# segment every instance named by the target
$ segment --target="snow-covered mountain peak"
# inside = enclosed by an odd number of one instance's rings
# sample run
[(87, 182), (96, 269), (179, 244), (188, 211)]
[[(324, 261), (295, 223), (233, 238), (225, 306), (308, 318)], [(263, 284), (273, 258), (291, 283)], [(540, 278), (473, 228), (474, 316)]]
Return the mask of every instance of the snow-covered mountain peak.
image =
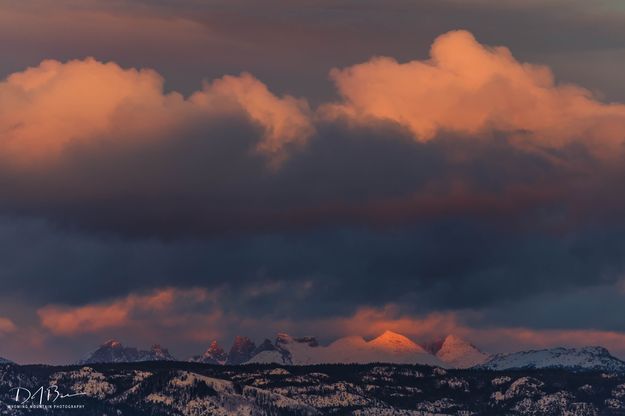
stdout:
[(123, 348), (123, 346), (121, 342), (115, 339), (110, 339), (101, 345), (101, 347), (108, 348)]
[(387, 350), (396, 353), (427, 353), (424, 349), (408, 338), (395, 332), (388, 330), (376, 338), (368, 342), (369, 345), (375, 348)]
[(462, 338), (461, 338), (454, 334), (448, 334), (444, 339), (441, 348), (452, 345), (470, 345), (472, 346), (469, 342)]
[(436, 356), (443, 361), (453, 367), (460, 368), (466, 368), (481, 364), (487, 361), (490, 356), (481, 351), (471, 343), (453, 334), (451, 334), (445, 337), (440, 347), (436, 353)]
[(479, 350), (478, 348), (467, 340), (453, 334), (450, 334), (444, 338), (443, 342), (438, 352), (439, 353), (442, 351), (468, 351)]
[(609, 351), (602, 347), (590, 346), (592, 347), (570, 348), (561, 347), (539, 350), (533, 350), (502, 354), (495, 354), (490, 360), (477, 367), (494, 370), (523, 369), (563, 368), (578, 371), (596, 371), (619, 372), (625, 371), (625, 363), (617, 358), (611, 355)]

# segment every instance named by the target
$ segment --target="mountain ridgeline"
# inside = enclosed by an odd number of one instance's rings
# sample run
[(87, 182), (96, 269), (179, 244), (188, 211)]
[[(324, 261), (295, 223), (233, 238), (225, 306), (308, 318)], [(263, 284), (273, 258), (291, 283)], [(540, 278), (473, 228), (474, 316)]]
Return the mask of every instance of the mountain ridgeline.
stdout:
[(176, 359), (170, 354), (168, 350), (157, 344), (153, 345), (150, 350), (140, 350), (134, 347), (124, 347), (121, 342), (115, 340), (109, 340), (82, 359), (78, 361), (78, 364), (107, 363), (121, 363), (149, 361), (176, 361)]
[[(575, 371), (602, 371), (625, 372), (625, 362), (611, 355), (607, 349), (600, 347), (566, 348), (556, 348), (489, 355), (464, 339), (452, 334), (440, 339), (419, 345), (403, 335), (388, 330), (370, 341), (358, 336), (343, 337), (323, 347), (314, 337), (294, 337), (280, 332), (273, 341), (266, 339), (258, 345), (248, 337), (236, 336), (228, 352), (216, 341), (212, 341), (205, 352), (182, 361), (216, 365), (265, 364), (294, 365), (351, 364), (387, 363), (392, 364), (412, 364), (461, 369), (472, 368), (490, 370), (533, 369), (567, 369)], [(132, 347), (125, 347), (117, 340), (109, 340), (77, 363), (80, 364), (111, 363), (154, 361), (178, 361), (165, 349), (156, 344), (149, 350), (142, 350)]]
[(556, 348), (489, 355), (455, 335), (419, 345), (403, 335), (387, 331), (374, 339), (366, 340), (361, 337), (344, 337), (324, 346), (312, 337), (293, 337), (281, 332), (273, 341), (265, 340), (259, 344), (246, 337), (237, 336), (228, 351), (213, 340), (204, 353), (185, 360), (176, 360), (166, 349), (155, 344), (149, 351), (126, 346), (115, 340), (108, 341), (75, 365), (64, 366), (0, 364), (0, 390), (8, 392), (20, 385), (20, 400), (13, 394), (0, 395), (0, 405), (6, 415), (36, 414), (15, 406), (25, 401), (37, 407), (28, 394), (49, 385), (63, 396), (42, 395), (40, 400), (52, 400), (55, 415), (100, 416), (106, 414), (137, 416), (169, 415), (176, 416), (268, 416), (339, 415), (384, 416), (465, 415), (616, 416), (625, 414), (625, 364), (602, 347)]

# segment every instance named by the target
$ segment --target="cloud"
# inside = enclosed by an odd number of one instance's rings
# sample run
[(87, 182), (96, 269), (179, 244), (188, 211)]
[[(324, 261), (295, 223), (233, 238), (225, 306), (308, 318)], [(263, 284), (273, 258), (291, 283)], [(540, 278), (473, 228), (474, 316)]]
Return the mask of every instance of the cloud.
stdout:
[(314, 128), (310, 119), (311, 111), (306, 101), (289, 96), (278, 98), (269, 91), (266, 86), (248, 73), (244, 73), (239, 77), (225, 76), (206, 86), (202, 92), (195, 93), (190, 100), (202, 107), (219, 109), (226, 102), (234, 102), (241, 106), (252, 120), (262, 125), (265, 130), (264, 139), (258, 145), (258, 150), (280, 158), (286, 158), (285, 147), (304, 144), (314, 132)]
[(388, 304), (380, 308), (367, 307), (359, 308), (353, 315), (346, 317), (339, 317), (324, 322), (325, 330), (331, 327), (337, 336), (356, 335), (366, 337), (374, 337), (388, 330), (398, 332), (417, 340), (427, 340), (434, 339), (443, 335), (457, 332), (461, 324), (454, 313), (432, 313), (424, 316), (401, 314), (401, 309), (395, 304)]
[(12, 320), (8, 318), (4, 317), (0, 317), (0, 336), (2, 336), (13, 332), (17, 330), (16, 326)]
[(77, 307), (53, 305), (48, 305), (36, 310), (42, 325), (56, 335), (61, 335), (65, 336), (121, 328), (135, 327), (148, 317), (151, 324), (155, 324), (154, 320), (157, 315), (159, 321), (173, 322), (168, 315), (174, 312), (176, 307), (200, 304), (210, 299), (210, 294), (204, 289), (193, 289), (181, 290), (169, 288), (155, 290), (152, 294), (140, 295), (131, 294), (124, 298), (105, 303), (93, 304)]
[[(76, 311), (59, 306), (48, 310), (70, 332), (86, 328), (115, 328), (130, 315), (127, 304), (99, 305), (99, 301), (170, 285), (174, 276), (183, 287), (232, 288), (231, 278), (246, 289), (273, 281), (276, 291), (247, 304), (230, 292), (229, 301), (241, 304), (241, 315), (273, 311), (274, 317), (347, 314), (364, 305), (375, 307), (394, 301), (412, 305), (419, 314), (439, 309), (481, 308), (500, 302), (573, 287), (587, 287), (621, 278), (623, 246), (619, 220), (625, 210), (625, 201), (612, 191), (625, 176), (619, 164), (607, 164), (596, 157), (593, 141), (569, 143), (547, 155), (518, 146), (518, 131), (497, 131), (518, 120), (533, 122), (538, 135), (543, 127), (538, 116), (515, 115), (517, 98), (528, 92), (550, 103), (569, 96), (600, 113), (611, 109), (573, 88), (554, 85), (547, 70), (515, 61), (506, 49), (482, 47), (466, 32), (452, 32), (435, 41), (433, 61), (399, 64), (382, 59), (389, 72), (379, 71), (375, 60), (334, 73), (338, 83), (378, 76), (380, 88), (350, 88), (344, 102), (315, 112), (302, 99), (272, 94), (265, 85), (249, 74), (221, 77), (188, 96), (164, 90), (164, 81), (155, 71), (130, 69), (90, 59), (65, 62), (50, 61), (8, 77), (0, 86), (1, 123), (7, 134), (0, 139), (0, 153), (12, 163), (0, 165), (0, 212), (19, 218), (43, 218), (44, 225), (33, 234), (46, 237), (26, 239), (20, 230), (4, 230), (15, 251), (5, 254), (7, 280), (6, 291), (30, 294), (43, 304), (89, 304), (88, 309)], [(425, 100), (429, 93), (419, 71), (429, 72), (434, 93), (450, 88), (439, 100), (477, 102), (470, 110), (486, 114), (486, 122), (433, 111), (434, 126), (450, 123), (458, 128), (419, 130), (411, 126), (412, 100)], [(388, 116), (356, 114), (356, 103), (365, 109), (385, 87), (392, 103), (404, 103)], [(491, 83), (500, 84), (513, 104), (494, 108), (481, 95), (483, 90), (491, 94)], [(39, 284), (52, 269), (68, 290), (53, 293)], [(310, 282), (295, 300), (283, 295)], [(36, 248), (40, 261), (33, 265), (29, 258)], [(341, 117), (322, 117), (338, 107)], [(305, 306), (314, 300), (324, 306), (319, 310)], [(94, 317), (104, 310), (110, 312), (101, 321)], [(468, 57), (452, 53), (459, 45)], [(603, 129), (598, 117), (593, 135)], [(367, 90), (375, 96), (360, 100)], [(87, 288), (83, 276), (93, 276)]]
[[(33, 163), (48, 159), (57, 159), (64, 148), (79, 140), (91, 140), (114, 128), (116, 114), (132, 111), (139, 117), (148, 112), (155, 115), (154, 123), (160, 123), (166, 107), (176, 107), (184, 102), (177, 94), (162, 96), (162, 79), (153, 71), (124, 70), (113, 63), (104, 64), (91, 59), (83, 61), (71, 61), (65, 64), (50, 60), (42, 62), (39, 66), (11, 75), (0, 85), (1, 109), (0, 129), (3, 133), (0, 148), (4, 159), (21, 163)], [(137, 128), (137, 125), (124, 125), (128, 129)]]
[(478, 43), (471, 33), (464, 31), (453, 31), (439, 37), (432, 43), (430, 60), (399, 63), (392, 58), (380, 57), (343, 69), (334, 69), (330, 74), (345, 102), (326, 106), (323, 111), (327, 117), (346, 117), (357, 122), (365, 122), (371, 119), (391, 120), (407, 127), (418, 141), (431, 140), (444, 131), (476, 136), (490, 135), (499, 131), (510, 135), (521, 144), (530, 144), (537, 148), (560, 148), (576, 141), (586, 144), (591, 151), (605, 156), (620, 152), (624, 137), (622, 132), (625, 126), (625, 105), (600, 103), (594, 99), (589, 91), (574, 85), (556, 85), (552, 74), (547, 67), (518, 62), (506, 47), (487, 47)]
[(0, 84), (0, 157), (7, 163), (32, 169), (36, 165), (57, 161), (67, 149), (82, 143), (105, 142), (104, 137), (114, 140), (118, 138), (145, 140), (139, 145), (150, 146), (150, 141), (168, 131), (172, 133), (176, 128), (204, 119), (236, 116), (249, 119), (262, 127), (263, 132), (257, 143), (258, 150), (272, 157), (282, 157), (287, 145), (304, 143), (313, 130), (305, 112), (309, 110), (305, 101), (286, 96), (281, 99), (275, 96), (260, 82), (250, 75), (227, 76), (208, 84), (187, 99), (177, 92), (163, 93), (163, 78), (151, 70), (124, 69), (114, 63), (103, 63), (90, 58), (83, 60), (74, 60), (63, 63), (52, 60), (43, 61), (40, 65), (11, 75)]
[[(481, 46), (468, 32), (458, 31), (441, 36), (433, 43), (431, 60), (401, 64), (383, 57), (331, 73), (345, 102), (324, 105), (314, 112), (304, 99), (275, 95), (251, 74), (218, 78), (186, 97), (176, 91), (164, 92), (164, 80), (154, 70), (125, 69), (116, 64), (93, 60), (49, 61), (9, 76), (0, 86), (0, 155), (1, 211), (45, 217), (65, 225), (126, 235), (179, 236), (296, 228), (338, 223), (397, 225), (434, 217), (468, 216), (486, 219), (511, 218), (518, 222), (537, 211), (586, 196), (603, 179), (593, 172), (587, 182), (577, 183), (575, 179), (595, 169), (598, 155), (620, 159), (620, 132), (625, 116), (625, 106), (601, 104), (580, 87), (555, 85), (547, 68), (517, 62), (506, 48)], [(595, 201), (576, 201), (571, 211), (593, 212)], [(613, 178), (621, 174), (618, 168), (606, 174)], [(566, 216), (563, 224), (577, 220)]]

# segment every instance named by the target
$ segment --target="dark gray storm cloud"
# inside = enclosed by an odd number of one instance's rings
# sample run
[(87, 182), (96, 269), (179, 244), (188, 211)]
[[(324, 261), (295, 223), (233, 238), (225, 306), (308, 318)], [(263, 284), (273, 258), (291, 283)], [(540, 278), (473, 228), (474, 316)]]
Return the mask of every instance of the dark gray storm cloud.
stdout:
[[(622, 171), (600, 164), (581, 147), (564, 148), (550, 157), (511, 145), (504, 134), (477, 141), (448, 134), (426, 143), (415, 142), (400, 126), (381, 122), (358, 128), (339, 122), (317, 124), (317, 132), (304, 149), (295, 153), (276, 170), (268, 168), (264, 157), (248, 150), (258, 140), (259, 128), (244, 118), (202, 122), (138, 148), (123, 140), (73, 147), (53, 169), (25, 172), (1, 170), (3, 213), (13, 215), (3, 222), (2, 278), (5, 292), (36, 299), (39, 304), (62, 303), (79, 305), (165, 286), (221, 288), (224, 310), (241, 315), (301, 318), (348, 315), (363, 305), (382, 306), (392, 301), (411, 313), (488, 308), (542, 294), (617, 283), (624, 271), (625, 237), (617, 219), (625, 204), (611, 192), (622, 180)], [(247, 289), (276, 283), (276, 290), (251, 298), (242, 295)], [(297, 297), (292, 296), (293, 287), (307, 287)]]
[(524, 226), (548, 229), (567, 225), (580, 209), (618, 210), (623, 203), (614, 200), (615, 207), (602, 205), (602, 191), (591, 201), (568, 207), (569, 202), (586, 200), (585, 193), (595, 191), (606, 174), (617, 182), (620, 172), (599, 170), (579, 184), (579, 169), (595, 169), (597, 162), (581, 148), (562, 149), (554, 161), (510, 145), (504, 135), (482, 140), (450, 136), (424, 143), (415, 142), (400, 126), (379, 123), (353, 129), (341, 122), (318, 125), (318, 132), (301, 151), (296, 152), (277, 169), (271, 169), (263, 156), (250, 150), (260, 139), (260, 131), (242, 116), (231, 120), (207, 120), (177, 131), (167, 131), (165, 137), (150, 137), (150, 145), (131, 145), (137, 137), (122, 137), (74, 146), (50, 168), (20, 171), (10, 167), (0, 168), (0, 207), (5, 213), (42, 217), (65, 226), (134, 238), (199, 238), (253, 232), (285, 232), (345, 225), (370, 226), (389, 226), (423, 222), (436, 218), (468, 217), (485, 223), (500, 222), (502, 228)]

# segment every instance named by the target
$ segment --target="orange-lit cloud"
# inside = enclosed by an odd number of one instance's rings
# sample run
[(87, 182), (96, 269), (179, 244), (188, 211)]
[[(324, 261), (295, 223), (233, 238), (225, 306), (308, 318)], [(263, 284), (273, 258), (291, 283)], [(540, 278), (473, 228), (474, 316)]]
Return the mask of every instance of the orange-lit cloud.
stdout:
[(270, 92), (265, 85), (250, 75), (228, 76), (210, 83), (187, 99), (177, 92), (163, 93), (163, 78), (152, 70), (124, 69), (114, 63), (102, 63), (90, 58), (83, 60), (75, 60), (64, 63), (48, 59), (36, 67), (10, 75), (0, 85), (0, 154), (5, 162), (25, 166), (56, 160), (65, 150), (73, 146), (96, 141), (113, 140), (117, 137), (136, 137), (148, 141), (159, 134), (202, 119), (229, 116), (244, 116), (261, 126), (263, 133), (256, 147), (273, 158), (282, 158), (287, 146), (304, 142), (313, 131), (307, 114), (308, 108), (306, 102), (289, 96), (277, 97)]
[(521, 144), (529, 143), (536, 147), (560, 147), (575, 141), (587, 143), (591, 149), (604, 155), (618, 148), (625, 138), (625, 104), (604, 104), (595, 100), (589, 91), (573, 85), (558, 85), (547, 67), (518, 62), (506, 47), (488, 47), (481, 44), (468, 31), (453, 31), (438, 37), (431, 47), (430, 60), (399, 63), (392, 58), (380, 57), (343, 69), (335, 69), (330, 73), (344, 101), (321, 108), (322, 116), (331, 118), (343, 116), (360, 123), (373, 119), (391, 120), (407, 127), (418, 141), (426, 141), (445, 131), (474, 135), (488, 135), (494, 132), (508, 132)]
[[(342, 117), (357, 123), (378, 119), (393, 121), (409, 129), (418, 141), (427, 141), (446, 131), (472, 135), (491, 135), (496, 132), (506, 132), (515, 142), (535, 148), (561, 147), (576, 141), (584, 143), (598, 155), (613, 154), (625, 137), (625, 105), (600, 103), (587, 90), (573, 85), (557, 85), (549, 68), (517, 61), (506, 47), (487, 47), (478, 43), (468, 31), (454, 31), (441, 36), (432, 44), (430, 60), (399, 63), (391, 58), (380, 57), (343, 69), (335, 69), (330, 73), (344, 101), (322, 105), (316, 115), (324, 120)], [(187, 98), (177, 92), (164, 93), (164, 79), (151, 69), (125, 69), (112, 62), (104, 63), (89, 58), (64, 62), (47, 60), (35, 67), (10, 75), (0, 83), (0, 155), (5, 163), (28, 166), (56, 160), (66, 149), (85, 143), (133, 137), (147, 145), (152, 138), (204, 119), (244, 116), (261, 127), (263, 136), (257, 140), (256, 149), (267, 156), (275, 164), (279, 164), (293, 147), (299, 147), (313, 135), (315, 118), (306, 101), (286, 95), (279, 97), (270, 92), (266, 85), (247, 73), (237, 76), (225, 76), (207, 84)]]
[(137, 323), (143, 318), (139, 315), (146, 313), (167, 319), (159, 314), (166, 312), (171, 312), (175, 305), (180, 303), (194, 305), (204, 302), (210, 298), (210, 293), (203, 289), (178, 290), (178, 289), (167, 288), (158, 290), (146, 295), (138, 295), (132, 294), (124, 298), (107, 303), (93, 304), (76, 307), (50, 305), (40, 308), (37, 312), (43, 327), (58, 335), (70, 335), (82, 333), (96, 332), (107, 329), (124, 327), (128, 327)]
[(216, 111), (223, 107), (225, 103), (233, 103), (244, 109), (251, 118), (265, 128), (264, 140), (258, 146), (258, 150), (280, 158), (284, 157), (284, 148), (290, 145), (302, 145), (314, 131), (310, 116), (311, 111), (306, 101), (289, 96), (279, 98), (272, 94), (265, 85), (248, 73), (243, 73), (240, 77), (226, 76), (206, 85), (203, 91), (195, 93), (189, 100), (195, 104), (209, 111)]
[(0, 317), (0, 336), (4, 335), (5, 334), (14, 332), (17, 329), (15, 325), (11, 319), (4, 317)]
[(401, 333), (416, 340), (427, 339), (445, 334), (456, 332), (460, 326), (455, 315), (451, 313), (433, 313), (423, 317), (400, 314), (397, 306), (391, 304), (381, 308), (364, 307), (357, 310), (352, 316), (333, 319), (329, 321), (323, 322), (322, 326), (330, 326), (336, 334), (349, 335), (357, 335), (367, 337), (377, 336), (387, 330)]

